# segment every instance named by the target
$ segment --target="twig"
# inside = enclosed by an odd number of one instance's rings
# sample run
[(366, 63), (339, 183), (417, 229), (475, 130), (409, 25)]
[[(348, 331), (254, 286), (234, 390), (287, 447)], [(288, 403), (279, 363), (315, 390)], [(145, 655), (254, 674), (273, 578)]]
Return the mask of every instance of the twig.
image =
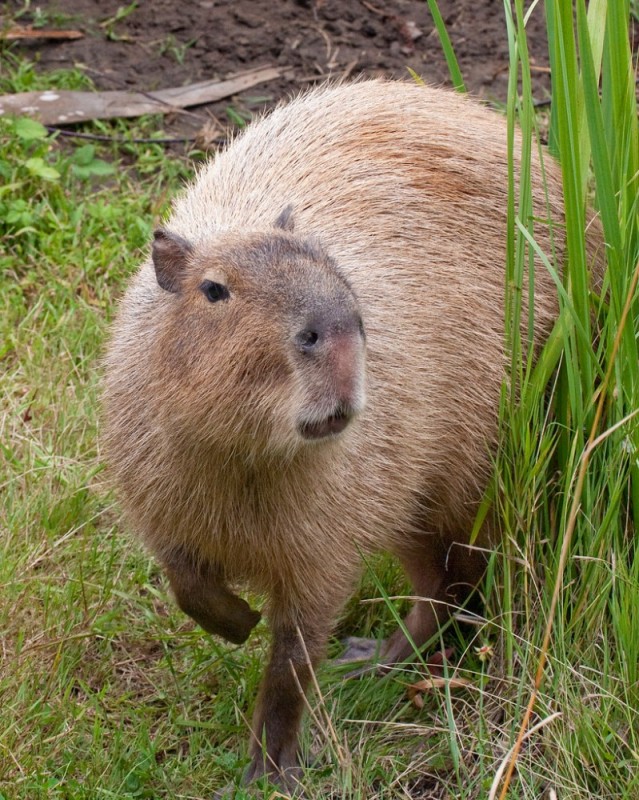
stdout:
[(190, 111), (188, 109), (178, 107), (159, 98), (151, 92), (137, 89), (133, 90), (122, 78), (104, 73), (104, 72), (85, 65), (83, 71), (97, 76), (106, 81), (110, 81), (113, 85), (117, 86), (123, 91), (132, 91), (145, 97), (154, 102), (160, 103), (171, 109), (172, 112), (193, 117), (200, 120), (204, 118), (202, 114)]
[[(508, 760), (512, 755), (516, 745), (513, 745), (502, 761), (494, 777), (488, 797), (488, 800), (494, 800), (500, 780), (505, 769), (508, 764)], [(524, 739), (527, 739), (543, 727), (562, 715), (562, 712), (555, 712), (555, 713), (540, 721), (525, 733)]]
[(360, 0), (362, 5), (373, 13), (380, 16), (384, 17), (388, 16), (388, 13), (382, 9), (378, 8), (374, 6), (366, 0)]
[[(194, 136), (169, 138), (129, 138), (87, 133), (76, 132), (50, 125), (46, 125), (46, 129), (52, 133), (57, 133), (61, 136), (71, 138), (76, 138), (121, 144), (136, 143), (155, 143), (164, 144), (193, 142), (198, 137)], [(226, 140), (221, 138), (213, 141), (222, 144)]]
[(12, 41), (28, 39), (45, 39), (68, 40), (74, 40), (85, 37), (83, 33), (77, 30), (58, 30), (36, 29), (29, 26), (25, 27), (19, 27), (11, 28), (7, 31), (0, 34), (0, 40)]

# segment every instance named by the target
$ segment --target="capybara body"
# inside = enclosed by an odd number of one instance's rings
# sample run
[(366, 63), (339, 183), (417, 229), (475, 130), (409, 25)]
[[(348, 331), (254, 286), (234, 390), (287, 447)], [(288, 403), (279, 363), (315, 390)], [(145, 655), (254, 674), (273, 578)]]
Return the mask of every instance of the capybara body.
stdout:
[[(420, 598), (406, 621), (415, 643), (424, 644), (453, 603), (481, 576), (482, 560), (466, 544), (490, 470), (504, 370), (504, 277), (507, 231), (507, 142), (505, 121), (475, 102), (448, 91), (399, 82), (370, 81), (315, 90), (259, 120), (209, 164), (178, 201), (122, 301), (106, 362), (106, 449), (129, 520), (164, 565), (180, 606), (206, 629), (235, 642), (243, 642), (260, 616), (231, 591), (243, 586), (265, 594), (274, 643), (254, 716), (248, 781), (266, 772), (281, 780), (296, 775), (298, 730), (310, 665), (320, 660), (335, 618), (358, 578), (362, 554), (383, 550), (398, 555)], [(561, 180), (557, 167), (545, 158), (545, 191), (536, 157), (533, 172), (535, 238), (547, 255), (563, 253)], [(556, 313), (556, 293), (550, 276), (540, 266), (535, 275), (535, 333), (537, 344), (548, 334)], [(384, 659), (393, 662), (409, 656), (410, 647), (400, 632), (387, 642)]]

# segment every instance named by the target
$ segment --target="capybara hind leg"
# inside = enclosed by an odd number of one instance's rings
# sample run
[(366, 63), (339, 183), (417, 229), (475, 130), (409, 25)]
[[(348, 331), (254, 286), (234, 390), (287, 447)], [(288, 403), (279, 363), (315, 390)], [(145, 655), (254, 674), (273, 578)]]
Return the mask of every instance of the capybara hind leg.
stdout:
[(235, 644), (240, 644), (244, 642), (261, 617), (260, 613), (251, 609), (247, 602), (230, 592), (217, 572), (209, 566), (195, 566), (187, 560), (176, 558), (164, 566), (177, 602), (180, 608), (197, 622), (207, 632), (218, 635)]
[[(485, 567), (485, 560), (481, 553), (465, 545), (454, 543), (445, 546), (440, 539), (433, 535), (424, 538), (422, 543), (412, 542), (409, 550), (403, 550), (399, 557), (412, 584), (414, 596), (421, 598), (416, 601), (403, 621), (403, 625), (382, 644), (377, 639), (347, 638), (345, 650), (335, 661), (339, 664), (367, 661), (371, 663), (376, 662), (380, 671), (409, 659), (433, 637), (439, 625), (455, 612), (482, 577)], [(365, 666), (350, 673), (345, 677), (358, 677), (370, 673), (371, 667)]]
[(453, 543), (446, 546), (433, 536), (426, 537), (421, 548), (402, 554), (401, 561), (411, 581), (415, 595), (425, 599), (416, 601), (404, 621), (405, 632), (400, 628), (388, 639), (381, 655), (382, 665), (391, 665), (407, 660), (417, 650), (421, 649), (436, 632), (439, 625), (451, 616), (463, 602), (481, 578), (485, 567), (485, 562), (481, 554), (463, 545)]
[(429, 598), (415, 603), (403, 621), (403, 628), (399, 628), (390, 636), (382, 650), (380, 661), (382, 667), (389, 667), (402, 662), (415, 655), (415, 649), (420, 650), (436, 632), (439, 622), (444, 620), (449, 614), (445, 611), (446, 605), (439, 593), (434, 592), (431, 586)]
[(291, 626), (274, 626), (271, 656), (260, 689), (252, 723), (251, 760), (242, 781), (247, 784), (265, 775), (274, 783), (285, 788), (290, 792), (299, 790), (298, 780), (301, 776), (299, 757), (299, 729), (304, 706), (304, 694), (310, 682), (312, 671), (324, 654), (328, 633), (302, 625), (298, 628)]
[[(445, 619), (449, 613), (445, 599), (445, 551), (440, 545), (440, 540), (433, 537), (427, 537), (428, 547), (411, 543), (410, 552), (405, 549), (398, 555), (411, 581), (415, 595), (425, 600), (416, 601), (403, 622), (406, 633), (401, 627), (385, 641), (381, 643), (375, 639), (365, 639), (353, 637), (346, 640), (344, 652), (336, 659), (336, 664), (367, 661), (382, 672), (388, 667), (406, 660), (414, 653), (413, 643), (417, 649), (421, 648), (436, 631), (439, 621)], [(360, 677), (370, 673), (372, 666), (365, 666), (350, 673), (346, 677)]]

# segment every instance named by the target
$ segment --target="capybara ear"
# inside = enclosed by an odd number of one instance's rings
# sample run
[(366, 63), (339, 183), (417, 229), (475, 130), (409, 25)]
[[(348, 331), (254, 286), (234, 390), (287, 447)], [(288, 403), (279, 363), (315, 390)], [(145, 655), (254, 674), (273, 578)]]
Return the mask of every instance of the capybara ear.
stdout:
[(192, 251), (192, 247), (190, 243), (178, 235), (159, 227), (154, 233), (154, 239), (152, 247), (152, 259), (156, 274), (157, 281), (160, 287), (175, 294), (179, 291), (184, 271), (188, 257)]
[(275, 221), (275, 227), (279, 228), (291, 233), (294, 231), (293, 211), (293, 207), (290, 203), (282, 211)]

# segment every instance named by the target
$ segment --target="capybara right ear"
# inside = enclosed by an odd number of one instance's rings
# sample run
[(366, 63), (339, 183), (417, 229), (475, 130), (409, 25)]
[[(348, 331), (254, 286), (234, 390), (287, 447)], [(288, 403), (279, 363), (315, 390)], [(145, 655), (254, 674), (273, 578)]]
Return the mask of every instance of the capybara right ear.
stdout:
[(275, 221), (275, 227), (282, 229), (291, 233), (294, 231), (293, 206), (289, 203), (282, 211)]
[(152, 259), (156, 274), (157, 281), (161, 288), (176, 294), (180, 289), (181, 282), (188, 258), (192, 251), (192, 247), (190, 243), (178, 235), (159, 227), (154, 233), (154, 239), (152, 247)]

